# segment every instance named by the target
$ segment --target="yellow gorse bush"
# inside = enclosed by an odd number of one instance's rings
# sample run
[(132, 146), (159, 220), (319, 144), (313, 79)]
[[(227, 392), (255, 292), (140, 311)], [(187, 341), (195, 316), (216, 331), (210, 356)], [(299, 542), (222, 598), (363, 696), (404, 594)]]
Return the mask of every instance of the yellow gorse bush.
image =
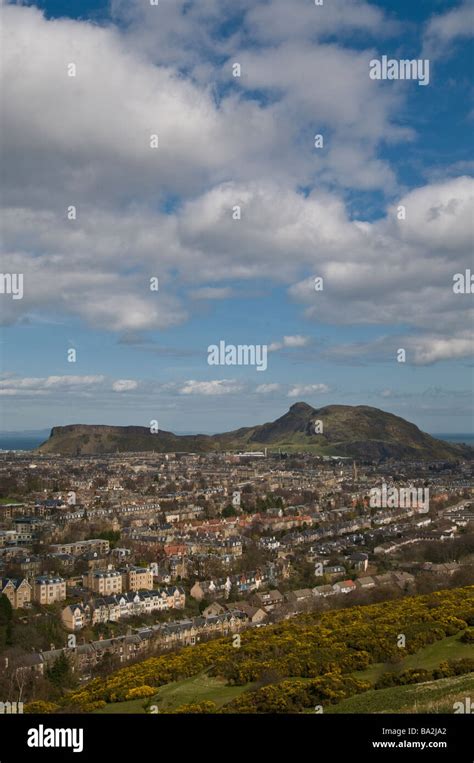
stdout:
[(146, 685), (142, 685), (134, 688), (129, 691), (126, 696), (126, 699), (129, 700), (141, 698), (145, 698), (153, 696), (156, 694), (156, 689), (150, 686)]
[[(399, 654), (397, 639), (400, 632), (406, 636), (405, 653), (414, 653), (427, 644), (462, 631), (474, 623), (474, 585), (370, 605), (300, 616), (268, 628), (243, 631), (240, 649), (233, 648), (231, 636), (184, 648), (176, 652), (146, 659), (141, 662), (121, 669), (105, 678), (97, 679), (68, 696), (67, 701), (82, 710), (97, 701), (118, 702), (131, 697), (146, 696), (138, 693), (145, 687), (149, 689), (192, 676), (205, 670), (211, 675), (223, 677), (231, 684), (241, 685), (258, 680), (268, 670), (287, 677), (315, 679), (340, 676), (331, 690), (337, 696), (348, 691), (357, 691), (357, 686), (341, 679), (341, 675), (365, 668), (372, 663), (387, 660)], [(271, 687), (265, 687), (269, 694)]]

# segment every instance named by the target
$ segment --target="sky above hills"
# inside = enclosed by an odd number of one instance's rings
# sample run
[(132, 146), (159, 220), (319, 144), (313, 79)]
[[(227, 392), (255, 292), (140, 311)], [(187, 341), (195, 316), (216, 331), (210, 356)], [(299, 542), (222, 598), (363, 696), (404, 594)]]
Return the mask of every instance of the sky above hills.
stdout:
[[(145, 0), (3, 2), (2, 231), (3, 273), (24, 274), (23, 298), (2, 293), (2, 429), (36, 429), (70, 423), (147, 424), (154, 419), (166, 430), (219, 432), (274, 419), (299, 399), (318, 407), (334, 403), (372, 405), (402, 416), (429, 432), (473, 432), (473, 293), (453, 291), (453, 276), (473, 269), (473, 3), (444, 0), (401, 1), (325, 0), (321, 7), (308, 0), (160, 0), (157, 6)], [(429, 60), (429, 82), (371, 79), (370, 61), (383, 58)], [(268, 346), (267, 366), (208, 365), (208, 346), (220, 343)]]

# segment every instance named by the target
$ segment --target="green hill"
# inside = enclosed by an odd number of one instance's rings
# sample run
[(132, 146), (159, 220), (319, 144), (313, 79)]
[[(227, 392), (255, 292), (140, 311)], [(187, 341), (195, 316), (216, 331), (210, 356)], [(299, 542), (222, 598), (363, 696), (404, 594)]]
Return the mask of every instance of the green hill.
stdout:
[(55, 453), (67, 455), (88, 455), (105, 453), (150, 451), (161, 452), (195, 452), (199, 453), (242, 450), (281, 449), (288, 452), (311, 452), (319, 455), (377, 459), (391, 458), (433, 460), (454, 460), (474, 457), (474, 449), (465, 445), (453, 444), (438, 440), (423, 432), (413, 424), (390, 413), (367, 406), (332, 405), (316, 409), (301, 401), (293, 405), (283, 416), (272, 422), (214, 435), (177, 435), (163, 430), (153, 434), (146, 427), (91, 425), (75, 424), (53, 428), (48, 440), (39, 447), (39, 453)]

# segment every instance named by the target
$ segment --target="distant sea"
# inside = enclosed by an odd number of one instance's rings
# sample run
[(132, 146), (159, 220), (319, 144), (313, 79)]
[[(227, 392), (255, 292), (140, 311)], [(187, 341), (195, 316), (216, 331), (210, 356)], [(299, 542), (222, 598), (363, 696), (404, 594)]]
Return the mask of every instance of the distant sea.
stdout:
[(36, 448), (49, 437), (50, 429), (42, 431), (20, 432), (0, 432), (0, 450), (32, 450)]
[(432, 437), (450, 442), (457, 443), (463, 443), (474, 447), (474, 434), (470, 434), (456, 433), (452, 434), (440, 433), (432, 433)]
[[(32, 450), (36, 448), (49, 437), (50, 429), (42, 431), (20, 432), (0, 432), (0, 450)], [(464, 443), (474, 447), (474, 434), (470, 433), (433, 433), (432, 436), (445, 441), (456, 443)]]

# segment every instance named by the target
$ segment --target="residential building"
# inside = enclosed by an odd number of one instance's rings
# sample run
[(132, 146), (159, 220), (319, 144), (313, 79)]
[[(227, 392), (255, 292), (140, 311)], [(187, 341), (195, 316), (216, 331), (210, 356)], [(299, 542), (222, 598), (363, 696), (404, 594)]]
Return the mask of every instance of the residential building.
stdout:
[(364, 576), (359, 578), (354, 582), (356, 582), (356, 586), (362, 590), (366, 590), (375, 587), (376, 584), (372, 576)]
[(186, 601), (185, 592), (181, 587), (169, 587), (151, 591), (145, 590), (137, 592), (122, 593), (117, 595), (106, 596), (92, 600), (87, 604), (82, 603), (65, 607), (62, 612), (61, 617), (63, 623), (69, 630), (79, 630), (89, 623), (93, 625), (109, 622), (116, 622), (125, 618), (137, 615), (149, 615), (156, 611), (164, 611), (172, 609), (184, 609)]
[(120, 572), (115, 570), (93, 570), (83, 576), (83, 583), (84, 587), (88, 588), (95, 593), (98, 593), (102, 595), (108, 595), (117, 594), (122, 592), (122, 576)]
[(153, 590), (153, 571), (148, 567), (145, 568), (141, 567), (130, 567), (125, 569), (121, 570), (122, 580), (122, 590), (134, 591), (147, 590)]
[(33, 587), (33, 597), (36, 602), (43, 605), (51, 604), (57, 601), (62, 601), (66, 599), (66, 581), (62, 578), (58, 577), (41, 576), (34, 578)]
[(0, 578), (0, 594), (6, 595), (13, 609), (23, 608), (28, 603), (31, 601), (31, 596), (32, 588), (29, 582), (23, 578)]
[(90, 620), (90, 614), (91, 610), (89, 605), (77, 604), (66, 606), (61, 613), (61, 619), (63, 624), (67, 629), (72, 631), (81, 630)]
[(355, 570), (365, 572), (368, 566), (368, 555), (364, 553), (357, 552), (349, 555), (349, 561), (351, 565)]
[(109, 540), (99, 539), (89, 539), (71, 543), (59, 544), (54, 544), (50, 546), (52, 552), (70, 554), (78, 556), (88, 552), (95, 551), (99, 554), (108, 554), (110, 549), (110, 544)]
[(284, 603), (284, 597), (276, 588), (275, 590), (265, 591), (260, 591), (252, 596), (252, 600), (255, 605), (262, 608), (267, 612), (271, 611)]

